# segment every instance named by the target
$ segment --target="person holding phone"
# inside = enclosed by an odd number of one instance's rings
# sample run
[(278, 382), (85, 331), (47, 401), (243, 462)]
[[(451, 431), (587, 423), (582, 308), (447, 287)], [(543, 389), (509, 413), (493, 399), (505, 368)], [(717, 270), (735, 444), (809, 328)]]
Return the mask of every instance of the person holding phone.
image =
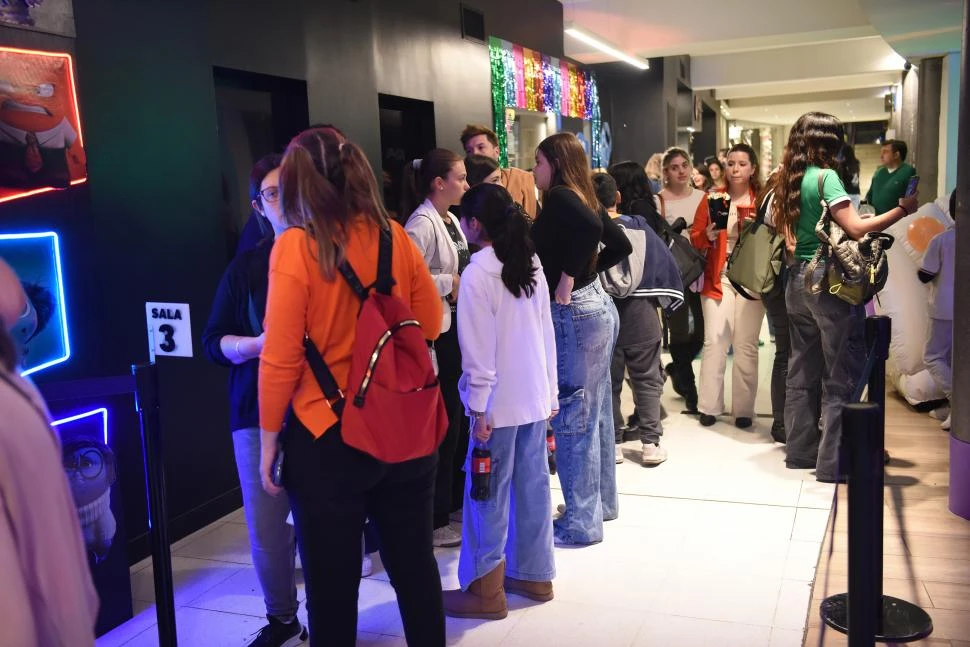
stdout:
[(908, 192), (909, 180), (916, 175), (916, 169), (911, 165), (905, 162), (908, 150), (906, 143), (900, 140), (893, 139), (885, 141), (880, 152), (880, 159), (882, 166), (878, 168), (872, 179), (870, 187), (865, 197), (865, 202), (869, 203), (875, 209), (875, 213), (882, 214), (897, 207), (900, 199), (912, 195), (916, 191)]
[[(772, 205), (775, 226), (786, 238), (789, 254), (794, 257), (786, 287), (786, 302), (791, 342), (785, 409), (786, 443), (786, 466), (790, 469), (816, 469), (816, 480), (827, 483), (840, 480), (838, 455), (842, 432), (842, 413), (863, 373), (866, 357), (864, 305), (852, 305), (823, 290), (816, 293), (806, 288), (806, 272), (821, 244), (815, 230), (823, 212), (822, 199), (829, 205), (832, 220), (839, 224), (850, 238), (857, 240), (867, 233), (881, 231), (917, 210), (916, 196), (899, 198), (888, 210), (864, 219), (860, 218), (839, 178), (837, 158), (844, 141), (844, 127), (837, 118), (827, 113), (809, 112), (800, 117), (791, 130)], [(823, 264), (809, 280), (819, 280), (824, 273)]]
[(734, 357), (732, 372), (732, 412), (737, 428), (750, 428), (754, 418), (754, 406), (758, 383), (758, 340), (765, 309), (761, 300), (750, 300), (738, 294), (726, 277), (727, 259), (737, 242), (744, 222), (757, 216), (756, 198), (761, 189), (757, 153), (744, 143), (732, 146), (727, 155), (727, 193), (712, 193), (698, 205), (691, 229), (692, 245), (707, 256), (701, 302), (705, 325), (699, 389), (698, 407), (702, 426), (711, 426), (724, 411), (724, 379), (729, 348), (733, 345)]
[(202, 338), (206, 354), (210, 361), (229, 368), (230, 418), (234, 451), (254, 567), (264, 598), (268, 623), (255, 636), (252, 645), (283, 645), (294, 639), (306, 640), (307, 631), (297, 618), (298, 603), (295, 566), (296, 544), (293, 526), (286, 523), (291, 508), (286, 497), (272, 497), (263, 490), (259, 473), (260, 437), (257, 387), (260, 355), (265, 341), (263, 326), (268, 290), (270, 257), (275, 238), (288, 228), (283, 218), (279, 181), (282, 154), (270, 154), (261, 158), (252, 168), (250, 176), (250, 197), (253, 211), (270, 223), (272, 235), (255, 246), (237, 255), (227, 268), (217, 289), (209, 319)]

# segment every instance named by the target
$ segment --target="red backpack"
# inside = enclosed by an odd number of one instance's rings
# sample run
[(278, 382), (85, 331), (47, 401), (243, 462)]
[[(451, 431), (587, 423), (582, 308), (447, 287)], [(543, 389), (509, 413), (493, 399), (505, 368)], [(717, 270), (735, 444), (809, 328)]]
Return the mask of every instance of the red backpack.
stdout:
[(401, 298), (392, 295), (392, 235), (389, 228), (380, 232), (377, 280), (365, 288), (346, 260), (339, 265), (339, 271), (362, 302), (358, 316), (347, 393), (341, 391), (321, 355), (309, 339), (305, 340), (308, 362), (323, 392), (342, 421), (341, 436), (346, 444), (387, 463), (398, 463), (426, 456), (436, 452), (446, 433), (448, 421), (439, 383), (431, 362), (428, 346), (420, 325), (410, 308)]

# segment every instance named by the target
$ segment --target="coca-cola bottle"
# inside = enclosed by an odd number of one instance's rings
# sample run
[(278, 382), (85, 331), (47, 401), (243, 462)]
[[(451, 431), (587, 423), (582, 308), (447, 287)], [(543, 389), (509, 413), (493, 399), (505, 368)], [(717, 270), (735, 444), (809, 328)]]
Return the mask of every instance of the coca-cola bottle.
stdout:
[(480, 501), (484, 501), (489, 498), (490, 492), (491, 456), (490, 450), (484, 448), (476, 444), (472, 451), (471, 464), (472, 471), (470, 496), (473, 500)]
[(548, 456), (549, 472), (551, 475), (555, 475), (557, 470), (556, 455), (555, 456), (556, 444), (554, 432), (551, 427), (547, 427), (546, 436), (546, 443)]

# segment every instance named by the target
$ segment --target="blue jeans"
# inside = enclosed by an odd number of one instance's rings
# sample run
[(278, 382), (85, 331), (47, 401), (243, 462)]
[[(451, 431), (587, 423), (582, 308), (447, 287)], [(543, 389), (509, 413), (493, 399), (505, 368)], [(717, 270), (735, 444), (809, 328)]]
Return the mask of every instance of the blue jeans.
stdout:
[(296, 540), (293, 527), (285, 522), (290, 510), (289, 502), (286, 496), (271, 496), (263, 490), (259, 473), (260, 449), (260, 428), (244, 428), (233, 432), (233, 443), (254, 567), (263, 592), (267, 614), (287, 623), (296, 617), (298, 606), (295, 573)]
[[(786, 304), (789, 323), (791, 351), (788, 368), (784, 419), (787, 432), (786, 461), (793, 467), (815, 462), (817, 478), (832, 479), (839, 475), (839, 450), (842, 433), (842, 413), (862, 375), (866, 360), (865, 337), (865, 308), (861, 305), (851, 305), (829, 294), (824, 287), (819, 294), (810, 294), (805, 287), (806, 262), (798, 261), (792, 268), (786, 288)], [(817, 281), (825, 270), (825, 264), (820, 263), (815, 277)]]
[(603, 520), (615, 519), (618, 515), (610, 368), (613, 350), (619, 330), (619, 319), (615, 306), (597, 281), (572, 293), (571, 302), (567, 307), (552, 303), (552, 317), (556, 340), (560, 413), (551, 421), (556, 437), (558, 473), (566, 505), (565, 514), (553, 523), (556, 541), (568, 544), (588, 544), (603, 541)]
[(462, 543), (458, 569), (460, 586), (464, 591), (474, 581), (494, 570), (505, 557), (507, 575), (516, 579), (542, 582), (549, 581), (555, 576), (549, 475), (546, 445), (546, 420), (513, 427), (495, 428), (485, 447), (491, 451), (491, 471), (489, 499), (477, 502), (470, 497), (471, 485), (470, 454), (476, 443), (474, 439), (469, 443), (463, 511)]

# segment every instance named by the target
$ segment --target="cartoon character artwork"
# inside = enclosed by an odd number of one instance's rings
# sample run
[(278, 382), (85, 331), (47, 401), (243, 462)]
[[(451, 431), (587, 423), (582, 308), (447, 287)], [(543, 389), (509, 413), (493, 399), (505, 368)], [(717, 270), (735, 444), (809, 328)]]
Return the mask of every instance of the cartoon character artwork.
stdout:
[(62, 453), (64, 467), (75, 502), (86, 547), (97, 564), (106, 558), (116, 534), (117, 526), (111, 507), (111, 488), (117, 480), (117, 468), (114, 453), (106, 444), (96, 439), (79, 439), (64, 444)]
[(85, 181), (87, 177), (86, 160), (78, 113), (72, 61), (68, 54), (30, 51), (0, 47), (0, 202), (48, 190), (63, 188)]
[(17, 273), (27, 296), (26, 305), (10, 332), (14, 341), (19, 347), (23, 376), (35, 373), (65, 361), (70, 357), (70, 346), (64, 297), (64, 284), (61, 268), (59, 238), (55, 232), (39, 232), (35, 233), (0, 233), (0, 255)]

